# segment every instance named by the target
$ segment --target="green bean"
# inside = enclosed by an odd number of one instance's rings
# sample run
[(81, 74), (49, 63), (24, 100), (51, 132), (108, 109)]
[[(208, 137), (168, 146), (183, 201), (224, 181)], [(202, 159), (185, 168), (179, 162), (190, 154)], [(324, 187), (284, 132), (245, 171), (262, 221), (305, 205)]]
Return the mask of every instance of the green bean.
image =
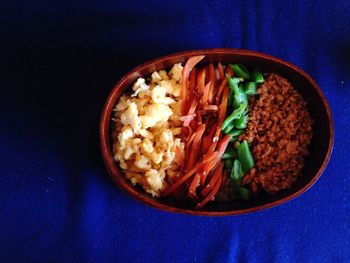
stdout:
[(230, 138), (230, 142), (236, 142), (238, 140), (238, 136), (231, 136)]
[(238, 85), (239, 88), (243, 91), (244, 91), (244, 88), (245, 86), (243, 82), (240, 82)]
[(236, 159), (235, 159), (233, 163), (233, 167), (231, 172), (231, 176), (232, 180), (239, 180), (243, 177), (243, 173), (242, 171), (240, 162)]
[(231, 108), (232, 104), (233, 104), (233, 100), (234, 92), (231, 88), (230, 90), (227, 101), (227, 107), (230, 108)]
[(249, 71), (247, 69), (244, 65), (240, 64), (230, 64), (231, 69), (234, 71), (235, 76), (244, 78), (245, 79), (249, 79), (250, 77)]
[(230, 88), (233, 92), (233, 94), (234, 106), (237, 107), (241, 104), (246, 103), (248, 103), (247, 96), (243, 89), (238, 86), (238, 83), (240, 83), (240, 80), (236, 78), (231, 78), (228, 74), (227, 76), (228, 83), (230, 87)]
[(227, 125), (227, 127), (222, 131), (226, 134), (228, 134), (233, 128), (234, 130), (235, 124), (235, 123), (233, 120), (232, 122)]
[(245, 200), (249, 200), (250, 196), (250, 190), (246, 188), (241, 186), (239, 189), (239, 194), (241, 198)]
[(251, 75), (251, 79), (257, 83), (263, 83), (264, 81), (264, 79), (262, 73), (256, 70), (255, 69)]
[(234, 121), (235, 123), (235, 127), (239, 129), (245, 129), (247, 125), (249, 119), (248, 115), (242, 115), (240, 118)]
[(233, 120), (238, 119), (240, 118), (244, 111), (247, 107), (247, 103), (242, 103), (238, 108), (234, 110), (230, 116), (225, 119), (222, 125), (222, 130), (225, 130), (228, 125), (229, 127), (229, 125)]
[(235, 130), (230, 131), (228, 134), (233, 137), (238, 136), (244, 133), (244, 130), (239, 130), (233, 129)]
[(256, 87), (257, 86), (255, 82), (248, 82), (246, 85), (245, 89), (245, 93), (248, 95), (255, 95), (257, 94)]
[(229, 141), (232, 142), (236, 142), (238, 140), (238, 136), (230, 136), (230, 137)]
[(232, 158), (237, 157), (236, 151), (234, 147), (231, 145), (229, 145), (226, 149), (226, 150), (223, 156), (222, 155), (222, 159), (228, 159)]
[(247, 188), (242, 186), (242, 178), (254, 165), (254, 161), (250, 151), (249, 146), (246, 140), (240, 143), (238, 140), (239, 135), (244, 134), (249, 119), (248, 96), (257, 95), (257, 85), (264, 82), (263, 74), (255, 69), (251, 74), (243, 64), (229, 64), (234, 73), (235, 77), (233, 78), (226, 74), (227, 79), (230, 89), (227, 104), (229, 116), (224, 121), (221, 128), (224, 133), (229, 135), (231, 144), (227, 149), (222, 157), (225, 161), (225, 168), (230, 174), (233, 183), (234, 191), (238, 198), (246, 200), (250, 199), (250, 190)]
[(237, 148), (237, 152), (239, 162), (240, 161), (242, 168), (242, 170), (244, 174), (250, 170), (254, 165), (254, 161), (250, 151), (249, 148), (248, 144), (246, 140), (244, 140)]
[(237, 78), (231, 78), (231, 76), (227, 74), (226, 73), (226, 77), (230, 88), (236, 93), (238, 93), (238, 83), (241, 81)]
[(231, 171), (233, 166), (233, 162), (232, 159), (226, 159), (225, 162), (225, 168), (227, 171)]

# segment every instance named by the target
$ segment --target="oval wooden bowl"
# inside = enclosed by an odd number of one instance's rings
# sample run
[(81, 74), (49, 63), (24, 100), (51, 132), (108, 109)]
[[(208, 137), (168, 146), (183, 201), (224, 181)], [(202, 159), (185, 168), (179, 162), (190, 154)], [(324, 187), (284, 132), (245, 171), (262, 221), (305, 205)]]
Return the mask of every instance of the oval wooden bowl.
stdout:
[[(135, 68), (123, 77), (112, 90), (108, 97), (103, 110), (100, 125), (100, 141), (102, 154), (108, 173), (117, 185), (128, 194), (143, 203), (164, 211), (175, 212), (197, 215), (219, 216), (243, 214), (273, 207), (284, 203), (302, 194), (314, 184), (323, 172), (330, 158), (333, 146), (334, 132), (331, 110), (321, 90), (317, 84), (309, 75), (299, 68), (280, 59), (261, 53), (238, 49), (207, 49), (203, 50), (188, 51), (169, 55), (145, 63)], [(258, 68), (264, 72), (274, 72), (288, 79), (301, 94), (307, 102), (310, 113), (315, 122), (313, 129), (314, 135), (310, 147), (310, 154), (306, 159), (302, 175), (292, 188), (281, 191), (275, 195), (262, 195), (259, 199), (248, 201), (234, 201), (226, 203), (210, 203), (203, 209), (196, 209), (190, 202), (179, 201), (162, 198), (154, 198), (147, 194), (139, 187), (132, 185), (122, 173), (113, 158), (111, 136), (111, 119), (113, 108), (124, 90), (130, 87), (137, 78), (150, 75), (154, 71), (162, 69), (168, 69), (175, 63), (184, 63), (190, 57), (195, 55), (206, 55), (201, 64), (212, 62), (230, 63), (241, 63), (249, 67)]]

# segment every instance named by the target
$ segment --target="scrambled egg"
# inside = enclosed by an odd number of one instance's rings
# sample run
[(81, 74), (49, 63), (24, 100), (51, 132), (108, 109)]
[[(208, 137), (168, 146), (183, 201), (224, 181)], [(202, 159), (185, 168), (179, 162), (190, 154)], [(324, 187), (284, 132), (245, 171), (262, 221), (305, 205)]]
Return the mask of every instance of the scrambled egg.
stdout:
[(113, 147), (114, 159), (117, 161), (127, 177), (132, 183), (141, 185), (146, 191), (154, 196), (158, 196), (167, 186), (167, 182), (174, 176), (175, 176), (179, 166), (175, 157), (175, 149), (178, 147), (180, 151), (184, 151), (184, 146), (180, 139), (176, 137), (180, 134), (182, 122), (179, 119), (181, 113), (180, 102), (179, 104), (181, 89), (181, 75), (183, 67), (179, 64), (175, 64), (169, 72), (163, 70), (153, 73), (148, 84), (144, 78), (139, 78), (134, 84), (132, 88), (134, 92), (132, 95), (123, 95), (115, 107), (116, 135)]

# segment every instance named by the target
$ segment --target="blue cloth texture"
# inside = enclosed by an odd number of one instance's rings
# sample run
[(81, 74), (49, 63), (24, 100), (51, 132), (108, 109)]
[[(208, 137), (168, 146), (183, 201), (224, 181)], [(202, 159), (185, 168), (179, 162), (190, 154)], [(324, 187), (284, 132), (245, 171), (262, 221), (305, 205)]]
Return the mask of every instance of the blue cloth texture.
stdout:
[[(0, 2), (0, 262), (284, 262), (350, 262), (350, 160), (349, 155), (350, 135), (350, 0), (301, 1), (243, 1), (95, 1), (13, 0)], [(214, 47), (228, 47), (255, 50), (281, 58), (302, 68), (318, 82), (331, 106), (335, 127), (335, 144), (331, 159), (324, 173), (313, 187), (297, 199), (269, 210), (241, 216), (219, 217), (200, 217), (162, 212), (139, 203), (119, 190), (108, 176), (103, 164), (99, 148), (98, 126), (104, 102), (115, 83), (127, 72), (139, 64), (153, 58), (180, 51)]]

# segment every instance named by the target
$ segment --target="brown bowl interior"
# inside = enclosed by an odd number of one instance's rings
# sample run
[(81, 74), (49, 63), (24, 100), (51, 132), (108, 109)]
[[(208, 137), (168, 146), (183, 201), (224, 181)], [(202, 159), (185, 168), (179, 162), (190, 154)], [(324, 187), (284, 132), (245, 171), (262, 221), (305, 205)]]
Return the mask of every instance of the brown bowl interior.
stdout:
[[(207, 215), (226, 215), (247, 213), (275, 206), (283, 203), (299, 195), (305, 191), (318, 179), (328, 162), (333, 145), (333, 126), (330, 109), (326, 100), (320, 89), (313, 79), (300, 69), (295, 66), (276, 58), (259, 53), (250, 51), (233, 49), (211, 49), (185, 52), (167, 56), (141, 65), (129, 73), (119, 81), (110, 94), (105, 106), (102, 116), (100, 129), (101, 141), (101, 148), (103, 156), (108, 172), (119, 187), (140, 201), (157, 208), (168, 211)], [(242, 63), (251, 68), (258, 68), (265, 73), (274, 72), (288, 79), (301, 94), (307, 102), (310, 113), (315, 122), (313, 127), (314, 135), (310, 147), (310, 154), (306, 159), (302, 175), (291, 189), (281, 191), (274, 195), (262, 195), (257, 199), (249, 201), (234, 201), (226, 203), (210, 203), (204, 208), (200, 210), (194, 208), (192, 203), (188, 202), (159, 198), (153, 198), (147, 194), (139, 187), (133, 186), (122, 174), (117, 165), (113, 160), (110, 136), (111, 130), (111, 116), (113, 108), (118, 99), (125, 89), (129, 88), (136, 79), (141, 76), (149, 76), (154, 70), (166, 69), (170, 68), (174, 63), (184, 62), (191, 56), (200, 54), (207, 55), (201, 64), (205, 64), (211, 62), (215, 63), (220, 62), (224, 64), (231, 63)]]

